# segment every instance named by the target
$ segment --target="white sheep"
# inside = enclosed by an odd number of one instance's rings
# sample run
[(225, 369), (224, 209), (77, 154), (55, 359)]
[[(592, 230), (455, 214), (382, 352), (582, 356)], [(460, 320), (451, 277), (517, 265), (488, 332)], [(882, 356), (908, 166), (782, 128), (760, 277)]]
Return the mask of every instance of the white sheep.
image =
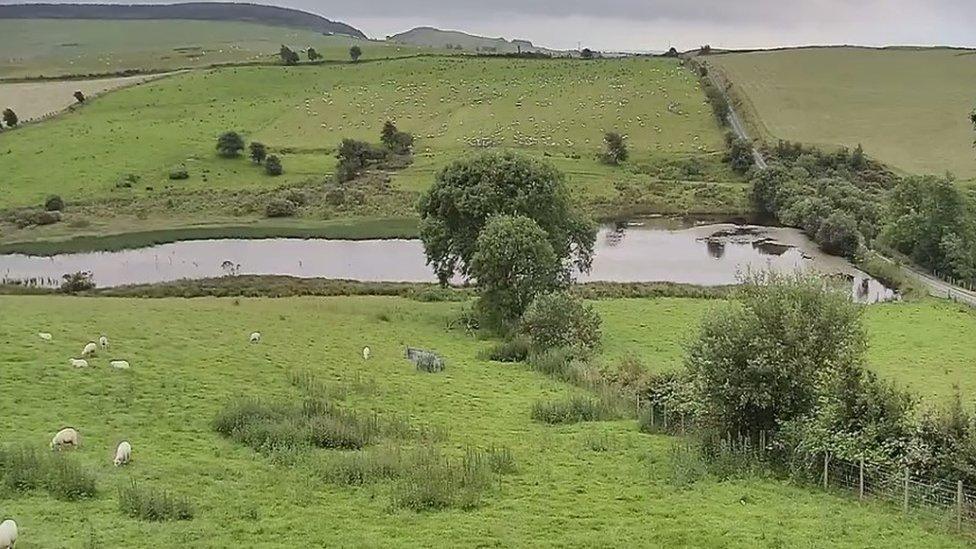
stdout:
[(368, 360), (370, 356), (371, 352), (370, 348), (367, 346), (363, 348), (362, 355), (364, 360)]
[(114, 465), (117, 467), (124, 464), (128, 464), (131, 458), (132, 449), (130, 443), (125, 440), (118, 445), (114, 460)]
[(89, 363), (84, 359), (77, 359), (71, 358), (70, 361), (71, 366), (78, 368), (85, 368), (89, 367)]
[(107, 348), (109, 344), (108, 338), (106, 336), (102, 335), (99, 339), (99, 345), (103, 348)]
[(94, 356), (97, 350), (97, 345), (93, 342), (89, 342), (84, 348), (82, 354), (85, 357)]
[(38, 335), (39, 338), (45, 341), (51, 341), (53, 338), (52, 334), (43, 332), (39, 332)]
[(17, 525), (15, 521), (9, 519), (0, 523), (0, 549), (12, 549), (17, 541), (18, 533)]
[(249, 341), (252, 343), (256, 343), (260, 341), (261, 337), (261, 333), (259, 332), (254, 332), (250, 334)]
[(110, 366), (115, 369), (125, 370), (130, 368), (129, 362), (124, 360), (114, 360), (110, 362)]
[(51, 445), (51, 449), (61, 450), (64, 446), (71, 446), (74, 448), (80, 447), (80, 437), (78, 432), (73, 428), (68, 427), (59, 431), (52, 440)]

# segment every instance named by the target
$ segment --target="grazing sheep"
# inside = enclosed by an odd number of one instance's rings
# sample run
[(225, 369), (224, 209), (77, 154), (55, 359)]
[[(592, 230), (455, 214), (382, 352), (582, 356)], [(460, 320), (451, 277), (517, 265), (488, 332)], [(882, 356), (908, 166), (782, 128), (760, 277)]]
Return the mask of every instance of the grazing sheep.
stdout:
[(75, 359), (71, 358), (73, 359), (69, 359), (72, 366), (76, 368), (85, 368), (89, 367), (89, 363), (84, 359)]
[(18, 533), (17, 525), (15, 521), (9, 519), (0, 523), (0, 549), (12, 549), (17, 541)]
[(94, 356), (97, 350), (97, 345), (93, 342), (89, 342), (84, 348), (82, 354), (85, 357)]
[(64, 446), (71, 446), (74, 448), (80, 447), (80, 437), (77, 431), (73, 428), (64, 428), (56, 434), (51, 443), (51, 450), (56, 449), (60, 451)]
[(45, 341), (51, 341), (53, 338), (52, 334), (43, 332), (41, 332), (37, 334), (39, 338)]
[(99, 339), (99, 345), (103, 348), (107, 348), (109, 344), (108, 339), (107, 337), (103, 335)]
[(371, 352), (370, 348), (367, 346), (363, 348), (362, 355), (364, 360), (368, 360), (370, 356)]
[(118, 445), (114, 460), (114, 465), (117, 467), (124, 464), (128, 464), (131, 458), (132, 449), (130, 443), (125, 440)]
[(129, 362), (124, 360), (114, 360), (110, 362), (110, 366), (115, 369), (119, 369), (123, 370), (131, 368)]
[(260, 341), (261, 337), (261, 333), (259, 332), (254, 332), (250, 334), (249, 341), (252, 343), (256, 343)]

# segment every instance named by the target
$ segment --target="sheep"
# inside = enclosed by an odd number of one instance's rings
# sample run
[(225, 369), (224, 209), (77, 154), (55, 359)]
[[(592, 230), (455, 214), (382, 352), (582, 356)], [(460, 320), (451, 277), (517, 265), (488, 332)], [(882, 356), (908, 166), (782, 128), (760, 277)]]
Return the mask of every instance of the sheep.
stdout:
[(71, 358), (73, 359), (69, 359), (70, 365), (76, 368), (85, 368), (89, 367), (89, 363), (84, 359), (77, 359)]
[(52, 440), (51, 445), (52, 450), (56, 449), (60, 451), (64, 447), (69, 445), (75, 448), (80, 447), (80, 437), (78, 432), (73, 428), (68, 427), (59, 431)]
[(53, 338), (52, 334), (43, 332), (39, 332), (38, 335), (39, 338), (45, 341), (51, 341)]
[(97, 346), (94, 342), (90, 342), (83, 348), (82, 356), (85, 357), (94, 356), (97, 350)]
[(260, 341), (261, 337), (261, 333), (259, 332), (254, 332), (250, 334), (249, 341), (252, 343), (256, 343)]
[(115, 369), (124, 370), (129, 369), (130, 365), (128, 361), (124, 360), (114, 360), (110, 362), (110, 366)]
[(12, 549), (17, 541), (18, 533), (17, 525), (15, 521), (9, 519), (0, 523), (0, 549)]
[(370, 356), (371, 351), (369, 347), (367, 346), (363, 348), (362, 355), (364, 360), (368, 360)]
[(130, 443), (125, 440), (118, 445), (114, 460), (114, 465), (117, 467), (124, 464), (128, 464), (131, 458), (132, 449)]
[(99, 344), (103, 349), (108, 347), (109, 343), (108, 339), (106, 336), (102, 335), (99, 339)]

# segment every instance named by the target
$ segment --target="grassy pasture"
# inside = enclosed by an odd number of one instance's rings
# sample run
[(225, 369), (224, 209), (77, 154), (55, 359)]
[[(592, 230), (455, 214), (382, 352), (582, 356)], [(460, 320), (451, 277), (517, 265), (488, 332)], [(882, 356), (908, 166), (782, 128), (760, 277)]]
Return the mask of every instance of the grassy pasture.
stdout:
[(356, 43), (363, 49), (363, 59), (411, 55), (427, 50), (412, 46), (366, 41), (340, 36), (327, 36), (311, 31), (249, 23), (181, 20), (111, 21), (41, 19), (37, 20), (0, 20), (0, 78), (19, 78), (110, 73), (127, 70), (168, 70), (187, 67), (203, 67), (215, 64), (251, 62), (268, 62), (276, 60), (280, 45), (285, 44), (297, 50), (313, 47), (328, 60), (348, 60), (348, 49)]
[[(0, 390), (14, 398), (0, 399), (0, 434), (4, 443), (45, 446), (56, 428), (67, 423), (81, 429), (83, 447), (72, 455), (96, 473), (100, 492), (96, 499), (75, 503), (59, 502), (42, 492), (0, 498), (0, 515), (15, 517), (21, 529), (20, 547), (131, 546), (457, 546), (461, 545), (617, 547), (625, 546), (754, 547), (962, 547), (960, 539), (925, 530), (896, 511), (761, 478), (721, 482), (706, 479), (679, 491), (670, 484), (670, 438), (641, 435), (632, 420), (552, 427), (529, 420), (534, 401), (565, 396), (576, 390), (516, 365), (483, 362), (476, 354), (490, 344), (444, 328), (460, 304), (425, 304), (394, 298), (231, 299), (157, 300), (1, 297), (0, 342), (6, 351), (0, 361)], [(334, 386), (360, 381), (374, 389), (350, 394), (340, 403), (353, 409), (408, 415), (411, 421), (444, 429), (443, 449), (453, 453), (466, 447), (509, 446), (519, 469), (490, 488), (482, 505), (474, 510), (419, 513), (389, 509), (388, 482), (361, 488), (341, 488), (310, 476), (310, 468), (273, 466), (267, 459), (214, 433), (209, 423), (226, 398), (242, 395), (295, 398), (285, 374), (295, 368), (309, 369)], [(192, 499), (197, 515), (190, 522), (146, 523), (121, 515), (114, 492), (131, 481)], [(420, 374), (401, 356), (404, 344), (434, 348), (449, 360), (443, 374)], [(113, 344), (88, 370), (73, 370), (67, 363), (85, 341), (105, 332)], [(111, 465), (111, 447), (124, 437), (133, 443), (133, 464), (119, 470)], [(607, 301), (600, 306), (616, 330), (637, 301)], [(107, 360), (125, 356), (134, 368), (124, 373), (109, 370)], [(649, 301), (640, 318), (649, 320), (671, 301)], [(247, 333), (261, 329), (264, 341), (250, 346)], [(54, 340), (46, 344), (34, 335), (41, 330), (53, 332)], [(358, 352), (367, 343), (374, 355), (366, 364)]]
[(735, 92), (745, 103), (743, 111), (764, 137), (822, 145), (854, 147), (860, 142), (869, 156), (906, 172), (942, 174), (949, 170), (964, 180), (976, 179), (976, 155), (973, 150), (973, 134), (968, 115), (976, 105), (976, 52), (965, 50), (896, 48), (881, 50), (850, 48), (814, 48), (791, 50), (721, 55), (708, 58), (708, 63), (724, 72), (733, 83)]
[[(343, 137), (377, 140), (382, 124), (390, 118), (418, 137), (415, 164), (393, 175), (393, 186), (411, 197), (429, 185), (437, 169), (454, 159), (485, 147), (517, 149), (550, 160), (569, 174), (571, 186), (590, 205), (623, 200), (618, 184), (627, 185), (629, 196), (646, 196), (646, 207), (658, 211), (741, 211), (747, 209), (745, 186), (720, 163), (721, 135), (692, 74), (671, 60), (651, 59), (585, 62), (465, 58), (418, 58), (314, 67), (240, 67), (190, 72), (109, 94), (59, 118), (0, 134), (0, 158), (6, 169), (8, 184), (0, 188), (0, 208), (35, 204), (49, 194), (59, 194), (70, 203), (146, 203), (146, 216), (195, 219), (237, 215), (234, 204), (220, 196), (189, 200), (185, 209), (159, 193), (242, 191), (321, 182), (335, 168), (334, 149)], [(283, 158), (286, 175), (273, 179), (245, 160), (218, 159), (213, 148), (217, 134), (232, 129), (264, 143)], [(633, 158), (626, 167), (607, 167), (597, 161), (605, 131), (616, 130), (627, 135)], [(375, 217), (404, 215), (412, 209), (412, 197), (395, 203), (375, 205), (369, 213)], [(120, 205), (105, 213), (88, 207), (92, 223), (127, 211)], [(187, 181), (168, 182), (169, 170), (184, 164), (191, 175)], [(126, 173), (141, 178), (130, 190), (115, 187)], [(641, 200), (626, 198), (628, 206)]]

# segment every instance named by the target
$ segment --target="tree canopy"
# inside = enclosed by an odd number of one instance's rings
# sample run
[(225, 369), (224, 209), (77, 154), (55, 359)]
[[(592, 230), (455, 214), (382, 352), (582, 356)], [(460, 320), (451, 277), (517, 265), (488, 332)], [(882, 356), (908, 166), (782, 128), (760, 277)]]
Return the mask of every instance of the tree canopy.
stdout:
[(357, 62), (362, 55), (362, 49), (357, 45), (355, 45), (350, 48), (349, 53), (350, 57), (353, 62)]
[(246, 146), (243, 139), (237, 132), (229, 131), (219, 135), (216, 147), (219, 155), (226, 158), (231, 158), (239, 156)]

